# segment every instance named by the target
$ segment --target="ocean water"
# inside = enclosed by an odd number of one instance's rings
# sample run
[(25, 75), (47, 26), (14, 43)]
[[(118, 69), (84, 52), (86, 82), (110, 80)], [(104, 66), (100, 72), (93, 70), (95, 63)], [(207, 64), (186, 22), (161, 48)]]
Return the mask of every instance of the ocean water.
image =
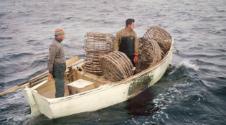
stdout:
[(114, 33), (123, 27), (126, 18), (134, 18), (136, 21), (136, 32), (141, 37), (149, 26), (159, 25), (171, 33), (175, 40), (174, 49), (174, 56), (172, 65), (162, 79), (155, 85), (138, 96), (128, 101), (96, 112), (84, 113), (54, 120), (48, 120), (44, 115), (37, 118), (33, 118), (29, 115), (30, 110), (21, 91), (0, 97), (0, 124), (5, 125), (225, 125), (226, 123), (226, 18), (226, 0), (173, 0), (169, 1), (165, 0), (116, 0), (112, 1), (106, 0), (78, 0), (74, 1), (68, 0), (0, 0), (0, 91), (24, 81), (41, 72), (47, 69), (48, 46), (51, 42), (53, 38), (53, 32), (55, 28), (61, 27), (65, 29), (66, 37), (64, 45), (67, 58), (76, 55), (84, 56), (83, 46), (85, 33), (91, 31)]

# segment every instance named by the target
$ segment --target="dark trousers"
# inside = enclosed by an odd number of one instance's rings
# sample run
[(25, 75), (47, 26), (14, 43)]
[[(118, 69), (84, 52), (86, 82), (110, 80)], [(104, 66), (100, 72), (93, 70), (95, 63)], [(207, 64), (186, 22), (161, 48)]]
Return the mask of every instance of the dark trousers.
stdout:
[(134, 48), (135, 38), (133, 37), (127, 36), (125, 36), (121, 38), (121, 42), (119, 46), (119, 51), (120, 51), (126, 54), (127, 56), (131, 61), (134, 66), (135, 66), (134, 61), (133, 62), (134, 56), (133, 57), (134, 53)]
[(63, 97), (64, 95), (64, 73), (66, 69), (66, 65), (64, 64), (55, 64), (53, 67), (53, 77), (55, 81), (55, 88), (56, 92), (55, 95), (56, 99), (58, 97)]
[(127, 55), (131, 62), (132, 62), (133, 66), (135, 66), (134, 60), (134, 56), (132, 55)]

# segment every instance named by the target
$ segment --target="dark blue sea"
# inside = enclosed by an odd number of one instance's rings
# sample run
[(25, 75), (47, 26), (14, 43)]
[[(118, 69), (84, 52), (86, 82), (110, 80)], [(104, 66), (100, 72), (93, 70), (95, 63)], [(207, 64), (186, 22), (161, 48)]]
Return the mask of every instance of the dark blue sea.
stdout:
[(67, 58), (75, 55), (84, 56), (84, 36), (86, 32), (93, 31), (115, 33), (124, 26), (124, 22), (126, 18), (134, 18), (136, 21), (136, 32), (141, 37), (149, 26), (159, 25), (169, 31), (174, 38), (175, 42), (174, 46), (173, 63), (164, 76), (158, 83), (138, 96), (130, 100), (111, 107), (94, 112), (80, 114), (54, 120), (48, 120), (44, 115), (34, 119), (30, 115), (30, 110), (21, 91), (0, 97), (0, 124), (3, 125), (226, 125), (226, 0), (112, 0), (8, 0), (0, 0), (0, 91), (25, 81), (41, 72), (45, 71), (47, 67), (48, 47), (53, 38), (54, 29), (59, 27), (64, 28), (66, 34), (66, 38), (63, 44)]

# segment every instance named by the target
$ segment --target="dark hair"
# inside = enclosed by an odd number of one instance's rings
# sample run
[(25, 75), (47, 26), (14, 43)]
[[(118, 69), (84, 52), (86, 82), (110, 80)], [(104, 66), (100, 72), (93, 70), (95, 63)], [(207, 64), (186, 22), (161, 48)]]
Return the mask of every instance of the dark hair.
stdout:
[(130, 25), (135, 22), (135, 20), (131, 18), (130, 18), (126, 20), (126, 26)]

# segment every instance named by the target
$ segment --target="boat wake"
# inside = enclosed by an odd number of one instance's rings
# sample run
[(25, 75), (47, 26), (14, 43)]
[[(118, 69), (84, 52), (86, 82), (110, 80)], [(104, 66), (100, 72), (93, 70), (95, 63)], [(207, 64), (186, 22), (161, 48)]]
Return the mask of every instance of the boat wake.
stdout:
[[(183, 103), (183, 101), (187, 99), (189, 100), (191, 99), (197, 103), (198, 103), (203, 100), (204, 100), (205, 97), (203, 96), (202, 89), (200, 89), (204, 84), (197, 74), (199, 67), (188, 60), (184, 60), (179, 65), (170, 67), (163, 79), (159, 81), (159, 83), (150, 90), (155, 91), (155, 95), (156, 95), (152, 101), (154, 105), (155, 109), (158, 109), (151, 117), (153, 124), (159, 124), (167, 123), (165, 122), (171, 118), (168, 117), (173, 117), (169, 115), (172, 109), (177, 108), (178, 108), (174, 106), (179, 104), (177, 103)], [(198, 91), (194, 91), (195, 88)], [(183, 108), (184, 107), (180, 107), (179, 108)], [(192, 91), (190, 90), (193, 89)]]
[(183, 66), (187, 68), (188, 68), (192, 69), (196, 71), (200, 69), (199, 68), (198, 65), (197, 65), (193, 63), (189, 60), (184, 60), (181, 62), (180, 63), (177, 67), (179, 68)]

